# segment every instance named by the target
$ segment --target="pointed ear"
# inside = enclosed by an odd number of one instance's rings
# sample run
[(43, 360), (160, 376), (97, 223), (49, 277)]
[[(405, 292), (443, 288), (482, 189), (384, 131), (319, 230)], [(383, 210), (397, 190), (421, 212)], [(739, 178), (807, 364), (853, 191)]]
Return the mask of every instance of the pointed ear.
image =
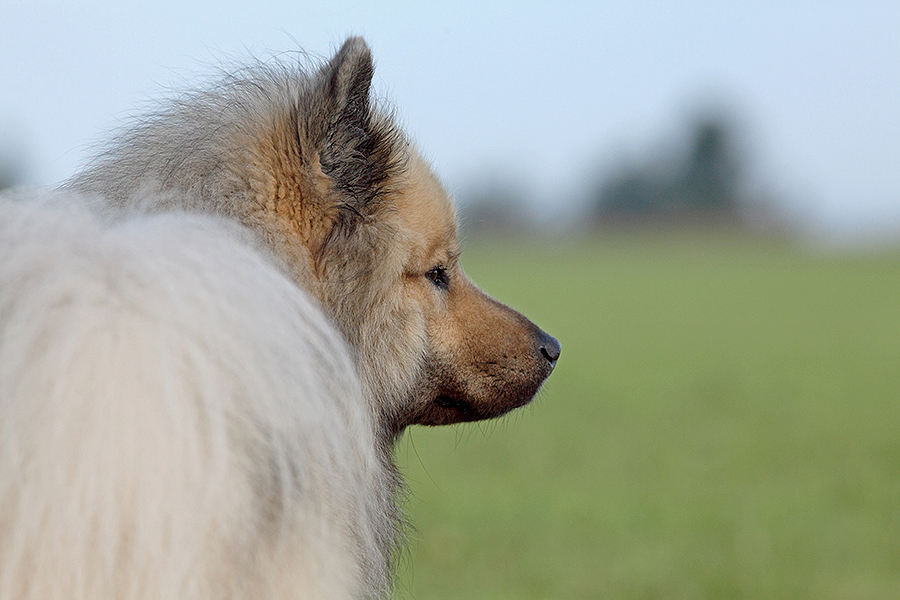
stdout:
[(362, 126), (368, 117), (370, 108), (369, 97), (374, 68), (371, 53), (365, 41), (358, 37), (351, 37), (345, 41), (341, 48), (326, 66), (320, 76), (321, 92), (330, 110), (333, 125), (346, 128)]
[(318, 151), (322, 171), (332, 179), (338, 189), (355, 196), (361, 186), (365, 186), (368, 182), (360, 178), (370, 170), (369, 164), (371, 150), (372, 122), (370, 99), (370, 90), (374, 69), (370, 50), (362, 38), (350, 38), (323, 68), (316, 80), (317, 111), (319, 140)]
[(370, 96), (374, 68), (370, 50), (362, 38), (350, 38), (316, 76), (307, 131), (314, 131), (314, 146), (322, 172), (331, 180), (332, 189), (340, 195), (336, 206), (344, 213), (343, 220), (349, 223), (361, 216), (377, 210), (384, 191), (392, 177), (396, 174), (403, 158), (404, 137), (390, 120), (373, 108)]
[(374, 68), (370, 50), (362, 38), (350, 38), (314, 78), (311, 102), (307, 111), (307, 127), (322, 173), (330, 179), (332, 189), (329, 199), (332, 204), (328, 207), (333, 223), (317, 254), (322, 256), (330, 244), (339, 239), (349, 239), (363, 220), (379, 209), (390, 182), (400, 169), (403, 159), (404, 137), (389, 120), (373, 108), (370, 96)]

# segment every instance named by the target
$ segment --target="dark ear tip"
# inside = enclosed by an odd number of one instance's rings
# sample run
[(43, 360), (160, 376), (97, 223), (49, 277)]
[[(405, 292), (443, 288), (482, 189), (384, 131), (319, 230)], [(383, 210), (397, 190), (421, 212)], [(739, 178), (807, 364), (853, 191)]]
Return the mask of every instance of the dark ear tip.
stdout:
[(363, 38), (358, 36), (348, 37), (342, 45), (340, 49), (336, 54), (333, 62), (340, 64), (348, 61), (352, 64), (357, 64), (361, 62), (371, 63), (372, 60), (370, 48)]
[(349, 37), (323, 70), (326, 80), (325, 85), (330, 87), (325, 94), (338, 100), (339, 105), (344, 105), (345, 102), (354, 98), (366, 97), (370, 88), (374, 68), (372, 56), (369, 47), (361, 37)]

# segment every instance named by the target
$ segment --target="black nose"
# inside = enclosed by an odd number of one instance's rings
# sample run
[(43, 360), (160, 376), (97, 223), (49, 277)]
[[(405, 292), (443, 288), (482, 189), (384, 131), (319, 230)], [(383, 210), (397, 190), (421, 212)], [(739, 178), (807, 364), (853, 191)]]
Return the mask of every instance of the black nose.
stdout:
[(551, 368), (555, 365), (560, 355), (561, 349), (560, 342), (554, 337), (542, 331), (538, 334), (539, 350), (541, 354), (550, 364)]

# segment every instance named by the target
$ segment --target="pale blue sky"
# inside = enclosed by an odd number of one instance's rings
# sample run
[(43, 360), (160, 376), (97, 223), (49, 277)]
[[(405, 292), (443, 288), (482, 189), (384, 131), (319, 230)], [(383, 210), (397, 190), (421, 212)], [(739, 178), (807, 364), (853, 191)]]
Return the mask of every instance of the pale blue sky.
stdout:
[(213, 71), (209, 66), (223, 59), (303, 48), (317, 55), (329, 54), (349, 34), (363, 34), (370, 42), (377, 61), (376, 90), (396, 107), (401, 119), (452, 190), (464, 190), (487, 178), (513, 179), (541, 212), (571, 214), (598, 169), (611, 170), (623, 160), (640, 158), (678, 131), (697, 108), (714, 99), (728, 104), (743, 122), (760, 187), (792, 199), (791, 209), (826, 231), (865, 232), (900, 231), (900, 2), (602, 2), (531, 2), (375, 3), (282, 1), (262, 2), (46, 2), (39, 0), (5, 0), (0, 9), (0, 136), (25, 140), (35, 181), (46, 185), (66, 178), (89, 154), (90, 145), (147, 102)]

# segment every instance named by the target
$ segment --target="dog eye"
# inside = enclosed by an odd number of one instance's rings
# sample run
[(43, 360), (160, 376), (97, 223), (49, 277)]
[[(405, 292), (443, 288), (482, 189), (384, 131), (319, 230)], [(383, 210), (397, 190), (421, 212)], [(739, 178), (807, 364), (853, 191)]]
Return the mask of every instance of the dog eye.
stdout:
[(441, 289), (446, 290), (449, 288), (450, 281), (447, 269), (442, 266), (437, 266), (425, 273), (425, 276), (436, 286)]

